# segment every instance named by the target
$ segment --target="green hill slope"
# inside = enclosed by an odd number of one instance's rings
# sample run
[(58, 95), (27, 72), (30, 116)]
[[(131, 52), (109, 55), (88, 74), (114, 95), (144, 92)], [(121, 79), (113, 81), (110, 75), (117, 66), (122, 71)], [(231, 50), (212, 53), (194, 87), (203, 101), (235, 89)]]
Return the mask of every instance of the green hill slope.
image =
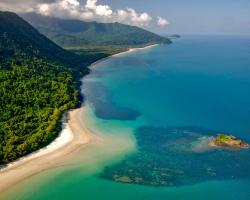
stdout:
[(30, 23), (42, 33), (59, 45), (66, 48), (79, 48), (88, 46), (102, 46), (106, 45), (113, 46), (144, 46), (149, 44), (162, 43), (170, 43), (170, 40), (153, 33), (137, 27), (133, 26), (126, 25), (118, 23), (107, 23), (87, 22), (76, 20), (66, 20), (50, 17), (38, 15), (34, 13), (30, 13), (28, 14), (22, 14), (21, 16)]
[(1, 54), (6, 53), (6, 49), (9, 49), (9, 54), (14, 53), (19, 55), (21, 54), (30, 55), (34, 55), (38, 57), (42, 57), (66, 64), (75, 65), (79, 65), (84, 61), (80, 57), (65, 50), (58, 46), (54, 43), (49, 40), (30, 25), (22, 19), (13, 13), (7, 12), (0, 12), (0, 26), (1, 38), (0, 45)]
[(33, 28), (33, 27), (15, 14), (8, 12), (0, 12), (0, 164), (7, 163), (50, 143), (58, 134), (60, 130), (60, 120), (64, 111), (75, 107), (78, 102), (78, 94), (77, 87), (79, 82), (74, 80), (83, 74), (88, 72), (85, 62), (83, 58), (70, 52), (66, 51), (52, 42)]

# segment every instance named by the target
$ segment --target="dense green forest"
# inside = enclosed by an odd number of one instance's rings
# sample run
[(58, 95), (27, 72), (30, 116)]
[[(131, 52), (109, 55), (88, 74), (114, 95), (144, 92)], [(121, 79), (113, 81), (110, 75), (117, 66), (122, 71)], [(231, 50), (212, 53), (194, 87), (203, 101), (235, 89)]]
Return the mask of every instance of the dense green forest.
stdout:
[[(61, 129), (61, 125), (60, 121), (64, 112), (81, 104), (82, 98), (79, 94), (80, 78), (89, 72), (88, 66), (92, 63), (100, 59), (127, 49), (138, 45), (143, 46), (149, 44), (149, 40), (132, 43), (128, 40), (122, 45), (98, 45), (90, 42), (83, 48), (77, 48), (76, 46), (69, 51), (62, 48), (50, 40), (39, 32), (28, 23), (14, 13), (0, 11), (0, 164), (5, 164), (42, 147), (47, 145), (57, 137)], [(68, 27), (75, 28), (74, 21), (69, 21)], [(123, 35), (121, 35), (121, 41), (125, 41)], [(153, 38), (157, 36), (153, 35), (152, 41), (156, 42)], [(119, 26), (112, 23), (112, 26)], [(119, 37), (115, 38), (118, 42)], [(111, 26), (107, 25), (106, 29)]]
[(21, 16), (43, 34), (59, 45), (65, 48), (76, 49), (89, 49), (89, 48), (93, 49), (93, 47), (98, 50), (103, 49), (103, 46), (113, 46), (109, 50), (115, 49), (118, 50), (122, 47), (126, 49), (130, 47), (141, 46), (158, 43), (168, 43), (172, 42), (167, 38), (163, 37), (143, 29), (135, 26), (131, 26), (118, 23), (108, 23), (86, 22), (78, 20), (69, 20), (55, 18), (53, 17), (43, 16), (33, 13), (29, 13), (27, 14), (22, 14)]
[(15, 14), (7, 12), (0, 12), (0, 164), (7, 163), (50, 143), (58, 134), (61, 128), (60, 121), (63, 113), (67, 110), (75, 107), (79, 102), (79, 98), (77, 89), (79, 85), (79, 77), (88, 72), (87, 65), (97, 59), (86, 60), (79, 56), (64, 50), (52, 42), (42, 35), (31, 26)]
[(30, 61), (27, 62), (23, 60), (20, 64), (12, 63), (8, 69), (0, 68), (0, 141), (0, 157), (1, 163), (6, 163), (35, 150), (51, 142), (57, 135), (60, 130), (60, 125), (59, 121), (64, 111), (75, 107), (78, 101), (77, 92), (74, 86), (74, 82), (70, 71), (56, 64), (50, 64), (40, 59), (33, 58), (29, 57)]

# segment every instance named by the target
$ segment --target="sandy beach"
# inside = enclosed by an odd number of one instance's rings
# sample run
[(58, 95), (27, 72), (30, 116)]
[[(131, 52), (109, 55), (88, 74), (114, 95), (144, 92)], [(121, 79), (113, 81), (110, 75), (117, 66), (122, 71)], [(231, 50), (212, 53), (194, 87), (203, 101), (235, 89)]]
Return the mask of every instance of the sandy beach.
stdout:
[(64, 164), (64, 161), (68, 159), (72, 153), (76, 151), (81, 147), (88, 144), (93, 143), (98, 141), (98, 137), (93, 134), (86, 126), (82, 117), (83, 111), (84, 113), (84, 108), (80, 108), (68, 112), (68, 121), (63, 121), (63, 129), (58, 138), (48, 146), (37, 151), (24, 157), (23, 157), (16, 161), (11, 163), (6, 167), (1, 169), (0, 176), (0, 192), (5, 190), (24, 179), (50, 168), (60, 166)]
[[(39, 150), (10, 163), (6, 167), (0, 168), (0, 192), (5, 190), (23, 180), (38, 173), (51, 168), (60, 166), (65, 165), (65, 161), (70, 158), (73, 154), (75, 152), (82, 147), (91, 143), (95, 143), (101, 140), (95, 134), (88, 129), (83, 119), (84, 107), (80, 107), (82, 108), (72, 110), (67, 113), (62, 120), (62, 130), (57, 139), (47, 146)], [(102, 61), (114, 56), (118, 56), (130, 52), (144, 49), (153, 47), (158, 44), (155, 44), (140, 48), (132, 48), (125, 52), (119, 53), (109, 57), (100, 60), (92, 64), (91, 66), (95, 65)]]
[(93, 67), (99, 63), (100, 63), (110, 58), (115, 57), (126, 54), (127, 53), (133, 52), (134, 51), (146, 49), (154, 47), (160, 44), (151, 44), (153, 45), (144, 46), (146, 47), (131, 48), (126, 51), (115, 54), (101, 59), (95, 62), (90, 65), (90, 68)]
[(114, 57), (126, 54), (127, 53), (128, 53), (140, 50), (151, 48), (156, 46), (160, 44), (153, 44), (151, 45), (145, 46), (145, 47), (131, 48), (127, 51), (123, 52), (113, 55), (113, 57)]

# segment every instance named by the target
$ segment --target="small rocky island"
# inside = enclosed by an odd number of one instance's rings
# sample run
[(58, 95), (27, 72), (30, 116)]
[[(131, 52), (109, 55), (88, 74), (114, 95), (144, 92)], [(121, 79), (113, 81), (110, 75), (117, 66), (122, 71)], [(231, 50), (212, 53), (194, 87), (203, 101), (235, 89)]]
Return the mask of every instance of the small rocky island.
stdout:
[(249, 148), (249, 144), (239, 139), (234, 136), (225, 134), (218, 134), (217, 136), (212, 138), (209, 142), (209, 146), (212, 147), (221, 147), (238, 148)]

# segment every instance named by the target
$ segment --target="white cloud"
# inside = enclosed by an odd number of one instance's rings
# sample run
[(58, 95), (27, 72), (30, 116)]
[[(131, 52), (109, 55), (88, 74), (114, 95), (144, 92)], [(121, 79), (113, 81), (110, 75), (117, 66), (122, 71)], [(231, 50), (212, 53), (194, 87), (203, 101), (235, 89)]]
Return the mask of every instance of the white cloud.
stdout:
[(79, 0), (58, 0), (51, 3), (39, 4), (36, 6), (36, 10), (39, 14), (46, 15), (63, 18), (67, 17), (68, 18), (73, 18), (85, 20), (94, 20), (102, 22), (119, 22), (127, 24), (135, 25), (140, 26), (147, 26), (152, 21), (152, 17), (146, 12), (140, 13), (131, 8), (113, 10), (109, 5), (104, 5), (98, 4), (98, 0), (87, 0), (85, 4), (80, 4)]
[[(146, 12), (139, 13), (134, 8), (119, 9), (113, 10), (110, 5), (100, 4), (99, 5), (98, 0), (87, 0), (86, 3), (83, 3), (79, 0), (11, 0), (13, 1), (5, 0), (1, 0), (0, 5), (0, 9), (11, 10), (17, 12), (35, 12), (43, 15), (56, 17), (63, 18), (78, 19), (83, 20), (105, 22), (118, 22), (126, 24), (134, 25), (139, 26), (146, 26), (154, 22), (153, 17)], [(158, 16), (157, 19), (157, 24), (162, 27), (168, 24), (166, 20)]]
[(157, 18), (157, 24), (162, 27), (163, 27), (169, 24), (169, 22), (165, 19), (159, 16)]
[(85, 7), (87, 9), (91, 10), (95, 14), (99, 16), (103, 16), (107, 17), (111, 16), (113, 12), (110, 6), (106, 5), (97, 5), (97, 0), (87, 0)]
[(49, 6), (46, 4), (41, 4), (38, 9), (39, 14), (40, 13), (44, 13), (44, 15), (48, 15), (49, 13), (48, 14), (49, 10)]
[[(152, 18), (149, 14), (145, 12), (141, 13), (137, 13), (134, 9), (130, 8), (127, 8), (125, 12), (127, 12), (127, 14), (126, 14), (128, 19), (130, 18), (132, 22), (133, 25), (133, 23), (139, 25), (144, 26), (149, 24), (150, 21), (151, 23)], [(118, 14), (118, 20), (120, 16)]]

